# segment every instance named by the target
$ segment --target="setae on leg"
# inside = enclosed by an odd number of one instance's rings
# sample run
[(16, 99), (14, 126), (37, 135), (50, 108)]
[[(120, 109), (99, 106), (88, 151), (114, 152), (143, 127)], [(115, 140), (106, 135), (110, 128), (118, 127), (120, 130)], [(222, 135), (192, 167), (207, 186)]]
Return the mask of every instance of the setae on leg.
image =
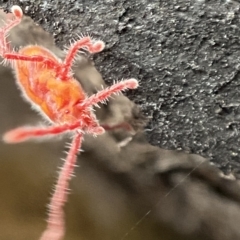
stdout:
[(55, 190), (49, 205), (49, 216), (47, 222), (47, 229), (43, 233), (40, 240), (60, 240), (64, 238), (65, 232), (65, 226), (63, 206), (67, 200), (67, 196), (68, 186), (74, 172), (74, 168), (76, 164), (77, 157), (77, 153), (78, 153), (81, 147), (83, 135), (77, 132), (72, 142), (72, 144), (64, 164), (60, 172), (59, 177), (56, 184)]
[(128, 79), (130, 80), (121, 81), (113, 85), (102, 90), (86, 99), (83, 103), (79, 104), (79, 108), (86, 108), (99, 103), (99, 102), (103, 102), (105, 101), (113, 94), (119, 93), (127, 89), (134, 89), (138, 87), (138, 83), (137, 80), (133, 79)]

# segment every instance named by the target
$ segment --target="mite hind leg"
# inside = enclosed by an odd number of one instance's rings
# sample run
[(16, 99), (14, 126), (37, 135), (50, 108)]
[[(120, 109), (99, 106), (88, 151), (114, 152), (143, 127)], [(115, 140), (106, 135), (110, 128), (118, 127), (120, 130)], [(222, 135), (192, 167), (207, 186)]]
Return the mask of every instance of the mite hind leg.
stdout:
[(63, 208), (67, 200), (68, 191), (69, 187), (69, 181), (71, 180), (77, 160), (77, 155), (81, 147), (83, 138), (82, 133), (76, 133), (73, 140), (65, 161), (63, 166), (61, 169), (55, 188), (54, 192), (49, 205), (49, 214), (47, 222), (47, 227), (39, 240), (58, 240), (63, 239), (65, 232), (65, 227), (64, 212)]

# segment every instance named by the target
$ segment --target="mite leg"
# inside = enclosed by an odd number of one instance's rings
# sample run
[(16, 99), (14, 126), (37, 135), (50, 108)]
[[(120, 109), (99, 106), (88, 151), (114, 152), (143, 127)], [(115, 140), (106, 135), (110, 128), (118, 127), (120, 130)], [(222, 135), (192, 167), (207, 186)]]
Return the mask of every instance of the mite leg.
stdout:
[(99, 103), (99, 102), (103, 102), (107, 100), (112, 94), (114, 94), (118, 93), (127, 89), (133, 89), (138, 87), (138, 83), (137, 80), (133, 79), (128, 79), (130, 80), (121, 81), (113, 85), (102, 90), (86, 99), (83, 103), (79, 104), (79, 108), (84, 108), (92, 106), (90, 105), (95, 105)]
[(38, 55), (33, 55), (31, 56), (25, 55), (12, 51), (9, 50), (9, 52), (4, 52), (2, 55), (3, 58), (10, 61), (11, 64), (11, 60), (23, 61), (36, 62), (41, 62), (45, 64), (49, 67), (59, 69), (61, 65), (51, 59), (48, 58), (44, 56)]
[(81, 124), (78, 122), (76, 123), (71, 125), (67, 124), (58, 126), (52, 126), (43, 128), (31, 127), (21, 127), (11, 130), (8, 132), (3, 136), (3, 140), (8, 143), (15, 143), (25, 141), (29, 139), (34, 138), (42, 137), (48, 135), (56, 135), (71, 130), (69, 131), (74, 130), (78, 128), (81, 128)]
[(92, 42), (92, 39), (89, 37), (84, 37), (72, 44), (68, 50), (68, 51), (63, 64), (62, 63), (62, 68), (58, 75), (60, 79), (64, 80), (68, 79), (68, 75), (71, 71), (71, 68), (75, 57), (79, 49), (83, 48), (87, 48), (87, 50), (91, 53), (96, 53), (101, 51), (104, 49), (105, 45), (102, 41), (98, 41)]
[(22, 9), (19, 6), (15, 5), (16, 6), (12, 6), (11, 10), (15, 18), (15, 19), (9, 22), (6, 26), (1, 29), (0, 30), (0, 56), (1, 56), (6, 60), (10, 60), (10, 63), (12, 63), (11, 60), (18, 60), (36, 62), (43, 62), (50, 67), (52, 67), (59, 68), (59, 64), (58, 64), (52, 60), (47, 58), (43, 56), (29, 56), (20, 54), (15, 52), (10, 49), (10, 45), (7, 41), (7, 35), (10, 30), (21, 22), (23, 15)]
[(0, 55), (4, 56), (3, 55), (6, 51), (10, 51), (9, 44), (6, 39), (6, 36), (7, 34), (12, 28), (20, 23), (23, 15), (21, 8), (18, 6), (12, 6), (11, 10), (15, 18), (15, 19), (9, 22), (6, 26), (1, 29), (0, 30)]
[(74, 168), (76, 164), (77, 156), (76, 156), (81, 147), (82, 141), (82, 133), (77, 133), (73, 140), (71, 147), (64, 164), (60, 172), (59, 177), (56, 184), (55, 190), (50, 202), (49, 207), (49, 216), (47, 222), (47, 227), (39, 240), (59, 240), (63, 239), (65, 232), (64, 212), (63, 207), (67, 199), (68, 190), (69, 186), (69, 182), (74, 172)]

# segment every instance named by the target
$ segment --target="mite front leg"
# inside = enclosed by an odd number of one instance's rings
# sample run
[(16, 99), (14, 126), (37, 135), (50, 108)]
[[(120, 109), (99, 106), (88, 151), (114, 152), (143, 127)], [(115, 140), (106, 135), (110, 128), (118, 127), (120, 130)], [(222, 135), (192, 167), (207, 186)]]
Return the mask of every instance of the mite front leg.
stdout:
[(18, 6), (12, 6), (11, 10), (15, 18), (15, 19), (9, 22), (8, 25), (7, 25), (1, 29), (0, 30), (0, 55), (4, 57), (4, 53), (6, 52), (10, 52), (9, 44), (6, 39), (6, 36), (7, 34), (12, 28), (20, 23), (23, 15), (21, 8)]
[(62, 65), (62, 69), (57, 73), (59, 78), (64, 81), (64, 80), (68, 79), (69, 76), (68, 76), (71, 72), (71, 68), (74, 61), (74, 59), (79, 49), (84, 48), (85, 48), (91, 53), (95, 53), (99, 52), (103, 50), (105, 46), (104, 42), (100, 41), (92, 42), (92, 39), (89, 37), (83, 37), (83, 38), (79, 40), (72, 44), (69, 48), (63, 64)]
[(21, 142), (34, 138), (43, 137), (49, 135), (55, 135), (63, 133), (67, 131), (75, 130), (76, 129), (81, 127), (81, 125), (78, 121), (77, 123), (71, 125), (67, 124), (62, 125), (58, 126), (52, 126), (43, 128), (37, 127), (21, 127), (11, 130), (8, 132), (3, 136), (3, 140), (8, 143), (16, 143)]
[(79, 104), (79, 108), (87, 108), (93, 105), (95, 105), (99, 103), (99, 102), (103, 102), (105, 101), (113, 94), (119, 93), (127, 89), (134, 89), (138, 87), (138, 83), (137, 80), (133, 79), (128, 79), (130, 80), (121, 81), (93, 95), (86, 99), (83, 103)]

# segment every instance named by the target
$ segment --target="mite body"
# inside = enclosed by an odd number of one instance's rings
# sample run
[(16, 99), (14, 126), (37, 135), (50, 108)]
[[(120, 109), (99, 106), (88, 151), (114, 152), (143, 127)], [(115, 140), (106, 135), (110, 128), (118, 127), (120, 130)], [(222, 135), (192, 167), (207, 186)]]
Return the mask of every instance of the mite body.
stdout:
[(11, 29), (20, 23), (23, 16), (22, 9), (18, 6), (12, 6), (12, 12), (15, 18), (0, 30), (0, 56), (5, 60), (11, 62), (16, 74), (16, 80), (23, 94), (30, 104), (40, 112), (45, 117), (50, 120), (51, 125), (43, 127), (33, 127), (25, 126), (14, 129), (6, 133), (3, 138), (5, 142), (14, 143), (23, 141), (48, 135), (55, 135), (71, 131), (73, 138), (72, 143), (64, 164), (59, 174), (54, 193), (49, 204), (49, 215), (47, 223), (47, 228), (41, 236), (40, 240), (58, 240), (63, 239), (65, 232), (65, 226), (63, 206), (67, 200), (67, 191), (71, 177), (73, 173), (77, 158), (76, 156), (81, 147), (83, 135), (86, 132), (96, 135), (104, 133), (104, 129), (99, 124), (92, 110), (92, 106), (96, 105), (100, 102), (105, 102), (112, 94), (121, 92), (127, 89), (133, 89), (137, 87), (138, 83), (135, 79), (131, 79), (119, 82), (107, 88), (102, 90), (91, 96), (87, 97), (78, 81), (74, 79), (71, 69), (75, 57), (79, 49), (83, 48), (91, 53), (96, 53), (104, 50), (104, 43), (101, 41), (94, 41), (89, 37), (83, 37), (70, 46), (64, 60), (60, 59), (43, 47), (39, 46), (27, 46), (16, 52), (11, 49), (10, 45), (7, 41), (6, 36)]
[[(71, 77), (64, 81), (58, 78), (56, 70), (43, 62), (19, 61), (15, 61), (15, 66), (17, 81), (26, 99), (38, 110), (43, 113), (50, 120), (58, 124), (73, 123), (79, 120), (83, 114), (78, 106), (81, 103), (85, 100), (86, 96), (81, 86), (78, 81)], [(50, 59), (58, 65), (60, 60), (55, 57), (52, 53), (42, 47), (36, 46), (29, 46), (20, 50), (19, 53), (28, 56), (41, 56)]]

